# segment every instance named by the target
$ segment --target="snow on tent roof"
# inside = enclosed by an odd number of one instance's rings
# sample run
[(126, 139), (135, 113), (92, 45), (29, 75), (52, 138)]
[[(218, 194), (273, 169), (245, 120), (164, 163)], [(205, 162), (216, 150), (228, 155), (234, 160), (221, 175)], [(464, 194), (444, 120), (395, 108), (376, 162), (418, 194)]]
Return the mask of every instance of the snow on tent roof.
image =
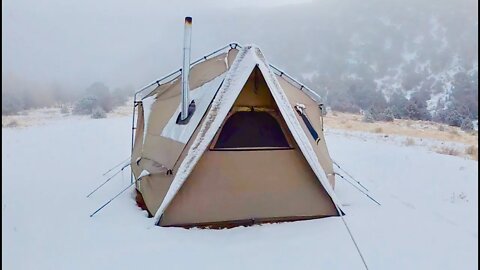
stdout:
[(190, 95), (192, 100), (194, 100), (196, 105), (196, 113), (192, 117), (188, 123), (184, 125), (178, 125), (176, 122), (178, 116), (181, 110), (181, 103), (178, 107), (173, 115), (169, 120), (167, 124), (164, 128), (161, 134), (164, 137), (186, 144), (192, 135), (204, 115), (216, 92), (219, 88), (221, 83), (222, 83), (226, 73), (224, 73), (214, 79), (195, 89), (191, 90)]

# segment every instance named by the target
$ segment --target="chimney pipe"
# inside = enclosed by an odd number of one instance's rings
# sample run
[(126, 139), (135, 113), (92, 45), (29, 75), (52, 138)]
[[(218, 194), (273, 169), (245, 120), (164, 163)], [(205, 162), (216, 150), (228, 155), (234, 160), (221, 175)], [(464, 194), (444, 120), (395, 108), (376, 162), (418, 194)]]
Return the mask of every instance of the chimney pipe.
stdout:
[(189, 91), (189, 79), (190, 63), (191, 41), (192, 21), (192, 17), (185, 17), (184, 37), (183, 56), (182, 79), (182, 107), (180, 119), (183, 121), (187, 119), (189, 115), (188, 109), (190, 104)]

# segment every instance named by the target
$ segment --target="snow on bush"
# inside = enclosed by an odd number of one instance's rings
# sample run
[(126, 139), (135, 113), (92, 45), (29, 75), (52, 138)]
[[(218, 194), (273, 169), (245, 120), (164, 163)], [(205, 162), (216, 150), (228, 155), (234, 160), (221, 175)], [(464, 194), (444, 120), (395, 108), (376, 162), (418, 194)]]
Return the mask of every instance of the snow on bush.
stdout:
[(474, 126), (472, 120), (470, 118), (467, 118), (463, 119), (461, 126), (460, 126), (463, 131), (470, 131), (474, 130)]
[(98, 106), (98, 102), (96, 98), (92, 96), (88, 96), (81, 99), (75, 103), (73, 111), (74, 114), (80, 114), (85, 115), (92, 114), (94, 109)]
[(92, 113), (91, 118), (96, 119), (105, 118), (107, 117), (106, 113), (102, 108), (98, 107), (97, 108), (96, 107)]

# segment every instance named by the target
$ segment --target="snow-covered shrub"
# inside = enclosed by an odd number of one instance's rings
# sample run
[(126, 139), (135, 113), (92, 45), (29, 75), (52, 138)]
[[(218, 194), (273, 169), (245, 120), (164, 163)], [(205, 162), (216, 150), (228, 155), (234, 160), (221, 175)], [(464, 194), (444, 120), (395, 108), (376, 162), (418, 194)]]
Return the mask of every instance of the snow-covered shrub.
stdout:
[(69, 114), (70, 112), (70, 110), (68, 106), (64, 105), (62, 105), (60, 109), (60, 113), (63, 114)]
[(394, 114), (391, 108), (386, 108), (385, 111), (381, 112), (382, 113), (377, 113), (377, 115), (376, 120), (381, 121), (385, 121), (389, 122), (394, 121)]
[(111, 92), (107, 86), (103, 83), (99, 82), (95, 82), (86, 89), (84, 93), (85, 96), (76, 103), (74, 109), (73, 113), (78, 114), (92, 114), (94, 109), (98, 107), (102, 109), (104, 112), (108, 112), (112, 111), (116, 107), (122, 105), (127, 101), (128, 97), (132, 91), (128, 90), (131, 88), (118, 88)]
[(466, 118), (467, 117), (471, 119), (478, 119), (478, 71), (470, 74), (464, 71), (460, 71), (454, 75), (454, 78), (452, 90), (451, 97), (453, 101), (452, 105)]
[(24, 109), (24, 104), (22, 100), (18, 97), (11, 93), (4, 93), (2, 88), (2, 115), (11, 115), (16, 114), (20, 111)]
[(85, 115), (92, 114), (94, 109), (98, 107), (98, 99), (92, 96), (88, 96), (83, 98), (76, 102), (73, 109), (73, 113), (76, 114), (80, 114)]
[(371, 106), (368, 110), (364, 112), (364, 115), (362, 121), (364, 122), (371, 123), (377, 121), (388, 121), (386, 122), (394, 121), (394, 116), (393, 112), (391, 108), (387, 108), (383, 111), (376, 109), (378, 108)]
[(18, 122), (15, 120), (10, 121), (7, 125), (6, 123), (6, 127), (7, 127), (11, 128), (16, 127), (18, 126)]
[(375, 122), (375, 118), (371, 111), (370, 110), (366, 110), (368, 111), (365, 111), (362, 119), (363, 122), (371, 123)]
[(371, 123), (377, 121), (388, 121), (386, 122), (394, 121), (394, 116), (392, 110), (393, 109), (387, 108), (383, 111), (378, 110), (374, 107), (370, 107), (367, 111), (364, 112), (364, 115), (362, 121), (365, 122)]
[(460, 153), (456, 148), (444, 146), (445, 147), (438, 148), (436, 152), (442, 154), (454, 156), (459, 156), (460, 154)]
[(392, 109), (391, 108), (387, 108), (384, 112), (384, 121), (394, 121), (394, 114)]
[(85, 90), (86, 95), (89, 96), (93, 97), (97, 100), (97, 104), (96, 105), (100, 106), (104, 111), (108, 112), (112, 110), (114, 106), (113, 101), (112, 95), (109, 89), (104, 83), (100, 82), (96, 82), (91, 85)]
[(431, 120), (431, 116), (429, 112), (428, 111), (426, 106), (420, 105), (415, 101), (411, 100), (410, 99), (406, 107), (406, 116), (408, 119), (417, 120)]
[(474, 145), (471, 145), (465, 149), (465, 154), (469, 155), (472, 159), (478, 160), (478, 147)]
[(92, 113), (91, 118), (96, 119), (105, 118), (107, 117), (106, 113), (102, 108), (98, 107), (94, 109)]
[(445, 123), (451, 126), (455, 126), (460, 127), (463, 121), (463, 117), (457, 110), (453, 109), (448, 109), (444, 111), (443, 120)]
[(472, 120), (469, 118), (465, 118), (462, 120), (461, 127), (460, 125), (461, 130), (466, 131), (470, 131), (474, 130), (474, 126)]
[(404, 95), (404, 94), (398, 92), (394, 92), (390, 98), (388, 105), (388, 106), (392, 112), (394, 118), (398, 119), (405, 118), (407, 113), (406, 112), (406, 108), (408, 101), (408, 100)]

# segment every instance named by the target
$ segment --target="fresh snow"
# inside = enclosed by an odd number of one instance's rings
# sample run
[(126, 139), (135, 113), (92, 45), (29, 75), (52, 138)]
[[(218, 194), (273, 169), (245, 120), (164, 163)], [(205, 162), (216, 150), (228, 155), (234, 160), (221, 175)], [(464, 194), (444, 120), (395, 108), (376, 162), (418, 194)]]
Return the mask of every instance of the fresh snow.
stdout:
[[(102, 178), (103, 173), (130, 155), (131, 116), (102, 119), (83, 119), (67, 117), (38, 126), (2, 129), (2, 268), (7, 269), (131, 269), (152, 268), (177, 269), (363, 269), (362, 263), (348, 234), (339, 217), (220, 230), (169, 228), (154, 226), (154, 221), (135, 205), (133, 187), (91, 218), (90, 214), (131, 183), (127, 168), (89, 198), (84, 197), (115, 171)], [(478, 162), (458, 157), (438, 154), (419, 146), (403, 146), (395, 142), (395, 137), (384, 138), (331, 130), (327, 127), (326, 138), (330, 154), (335, 161), (370, 190), (372, 196), (383, 205), (377, 206), (338, 176), (334, 192), (342, 203), (346, 219), (370, 269), (478, 269)]]
[[(148, 122), (150, 118), (150, 113), (152, 109), (153, 104), (155, 103), (156, 97), (157, 96), (150, 96), (143, 99), (142, 102), (144, 114), (144, 124), (145, 122), (144, 129), (144, 137), (143, 135), (144, 141), (147, 136), (148, 128)], [(138, 119), (135, 119), (135, 123), (137, 120)]]
[(187, 124), (181, 125), (176, 124), (177, 118), (181, 111), (181, 103), (178, 107), (162, 131), (161, 136), (186, 144), (192, 135), (202, 118), (225, 77), (225, 72), (212, 80), (195, 89), (190, 92), (190, 98), (195, 101), (196, 108), (195, 112)]
[(147, 170), (143, 169), (141, 173), (137, 179), (139, 179), (145, 176), (151, 175), (150, 174)]

